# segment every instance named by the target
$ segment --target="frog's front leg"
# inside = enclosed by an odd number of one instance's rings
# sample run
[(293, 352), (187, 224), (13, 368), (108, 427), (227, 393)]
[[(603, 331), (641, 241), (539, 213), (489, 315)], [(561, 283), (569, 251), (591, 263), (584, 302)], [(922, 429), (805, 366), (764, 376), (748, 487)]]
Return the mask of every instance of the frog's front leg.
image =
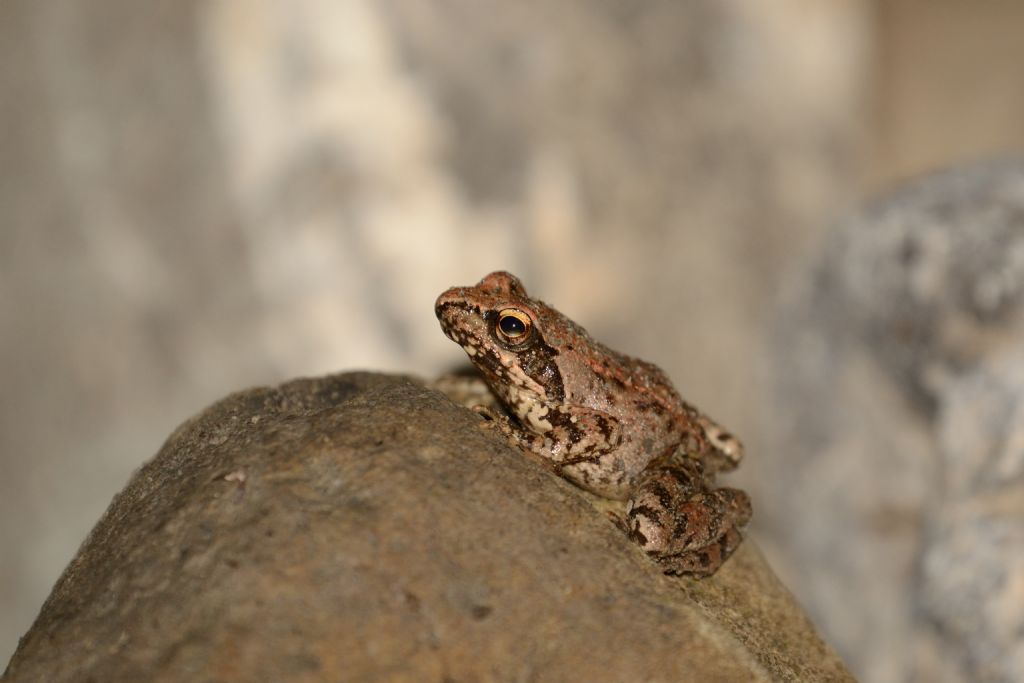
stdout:
[(635, 494), (627, 506), (627, 523), (630, 536), (670, 574), (686, 574), (702, 577), (712, 575), (736, 548), (742, 539), (740, 532), (751, 516), (751, 503), (745, 491), (729, 488), (712, 488), (708, 486), (700, 461), (684, 457), (676, 462), (651, 467), (641, 474)]
[(475, 405), (472, 410), (485, 419), (486, 425), (497, 429), (511, 442), (517, 446), (526, 450), (542, 456), (547, 460), (551, 460), (546, 444), (544, 435), (526, 430), (510, 416), (502, 410), (485, 405)]
[(558, 405), (531, 420), (526, 410), (527, 417), (511, 416), (477, 408), (477, 411), (492, 419), (495, 426), (517, 445), (544, 458), (557, 474), (598, 495), (615, 499), (624, 499), (630, 491), (629, 483), (637, 471), (629, 469), (622, 457), (616, 457), (621, 451), (623, 436), (619, 421), (609, 413), (575, 407), (564, 411)]

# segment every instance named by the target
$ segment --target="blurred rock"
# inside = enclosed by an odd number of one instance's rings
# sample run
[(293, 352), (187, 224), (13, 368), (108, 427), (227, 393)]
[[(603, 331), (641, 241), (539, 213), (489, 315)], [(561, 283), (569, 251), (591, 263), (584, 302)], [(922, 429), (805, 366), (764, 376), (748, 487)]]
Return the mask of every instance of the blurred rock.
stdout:
[(801, 562), (782, 572), (857, 674), (871, 681), (1024, 681), (1019, 636), (1024, 623), (1021, 489), (1024, 453), (1021, 399), (1024, 386), (1019, 350), (1024, 334), (1024, 164), (1009, 161), (961, 168), (926, 177), (855, 214), (838, 226), (782, 321), (776, 348), (778, 475), (770, 481), (775, 502), (772, 538)]
[[(926, 539), (919, 568), (919, 605), (922, 617), (934, 626), (943, 646), (952, 650), (970, 674), (969, 681), (1024, 681), (1024, 648), (1020, 637), (1024, 632), (1024, 357), (1019, 342), (1014, 348), (988, 358), (953, 381), (943, 395), (936, 426), (941, 478), (937, 493), (927, 511)], [(1024, 219), (1018, 225), (1024, 232)]]
[(257, 680), (720, 681), (850, 681), (849, 676), (748, 541), (714, 578), (702, 581), (668, 578), (577, 489), (513, 448), (469, 411), (405, 378), (349, 373), (234, 394), (183, 425), (119, 494), (63, 575), (3, 676), (4, 682)]

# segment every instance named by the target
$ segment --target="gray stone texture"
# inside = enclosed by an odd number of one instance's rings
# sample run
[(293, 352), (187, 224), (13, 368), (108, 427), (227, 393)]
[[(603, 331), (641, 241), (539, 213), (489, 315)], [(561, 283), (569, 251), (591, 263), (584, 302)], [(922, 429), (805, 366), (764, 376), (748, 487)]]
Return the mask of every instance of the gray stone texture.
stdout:
[(780, 321), (775, 367), (778, 377), (777, 465), (796, 476), (772, 481), (775, 519), (769, 523), (790, 556), (803, 558), (790, 579), (825, 630), (869, 680), (1015, 681), (1024, 679), (1019, 635), (1024, 627), (1024, 426), (1021, 342), (1024, 326), (1024, 162), (1007, 161), (953, 170), (923, 178), (851, 215), (835, 228), (815, 270)]

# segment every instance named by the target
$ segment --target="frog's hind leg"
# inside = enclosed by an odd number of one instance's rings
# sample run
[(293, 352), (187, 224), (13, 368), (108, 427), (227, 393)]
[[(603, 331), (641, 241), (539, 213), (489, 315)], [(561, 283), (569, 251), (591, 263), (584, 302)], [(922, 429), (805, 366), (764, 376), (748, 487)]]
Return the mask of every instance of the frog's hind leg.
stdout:
[(687, 574), (701, 577), (713, 574), (737, 547), (742, 539), (741, 530), (751, 517), (751, 503), (745, 491), (729, 488), (710, 488), (698, 461), (686, 460), (653, 468), (642, 475), (635, 494), (628, 504), (626, 513), (629, 535), (671, 574)]
[(734, 525), (730, 525), (711, 543), (699, 548), (682, 551), (676, 554), (658, 555), (654, 558), (664, 567), (665, 574), (680, 575), (688, 575), (702, 578), (714, 574), (739, 545), (743, 539), (739, 529)]

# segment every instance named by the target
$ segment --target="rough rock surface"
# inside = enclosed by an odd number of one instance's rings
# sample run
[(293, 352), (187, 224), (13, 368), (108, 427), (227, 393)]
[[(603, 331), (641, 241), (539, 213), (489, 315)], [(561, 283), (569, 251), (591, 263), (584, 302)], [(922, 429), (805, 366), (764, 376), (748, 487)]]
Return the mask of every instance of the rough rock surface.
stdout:
[(3, 681), (241, 681), (245, 680), (474, 681), (831, 681), (852, 680), (748, 540), (716, 577), (702, 581), (665, 577), (581, 492), (508, 445), (473, 414), (408, 378), (355, 373), (236, 393), (180, 427), (116, 498), (57, 584), (4, 674)]
[(772, 367), (778, 374), (775, 473), (762, 479), (772, 492), (775, 540), (802, 563), (781, 571), (858, 675), (873, 681), (1024, 681), (1024, 504), (1024, 305), (1024, 160), (961, 167), (925, 177), (854, 214), (837, 227), (780, 326), (779, 342)]

